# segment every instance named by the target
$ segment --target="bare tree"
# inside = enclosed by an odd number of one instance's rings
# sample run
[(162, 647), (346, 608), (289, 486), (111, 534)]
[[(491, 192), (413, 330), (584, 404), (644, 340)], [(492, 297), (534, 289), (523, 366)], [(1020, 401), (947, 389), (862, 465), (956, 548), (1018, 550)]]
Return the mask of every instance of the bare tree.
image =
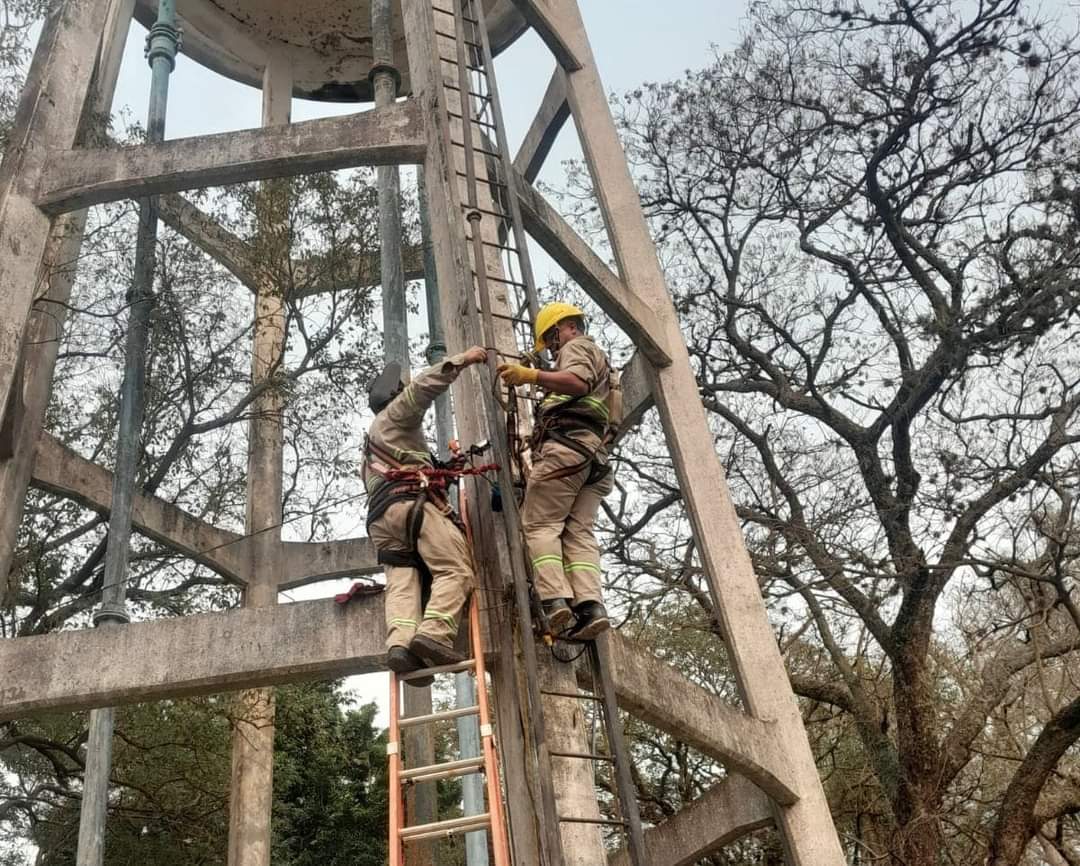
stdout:
[[(1073, 37), (1057, 22), (1029, 17), (1018, 0), (837, 3), (755, 3), (742, 45), (710, 66), (673, 83), (646, 86), (621, 102), (623, 124), (729, 476), (781, 634), (797, 691), (807, 698), (811, 724), (833, 726), (819, 746), (856, 736), (880, 797), (871, 832), (856, 822), (846, 827), (868, 858), (922, 866), (943, 862), (1016, 864), (1038, 830), (1066, 820), (1062, 851), (1077, 852), (1075, 744), (1080, 737), (1075, 490), (1080, 470), (1080, 355), (1074, 338), (1080, 299), (1080, 194), (1077, 190), (1080, 58)], [(614, 531), (610, 548), (632, 580), (628, 600), (641, 607), (683, 590), (712, 618), (668, 463), (649, 442), (623, 451), (622, 496), (608, 508)]]

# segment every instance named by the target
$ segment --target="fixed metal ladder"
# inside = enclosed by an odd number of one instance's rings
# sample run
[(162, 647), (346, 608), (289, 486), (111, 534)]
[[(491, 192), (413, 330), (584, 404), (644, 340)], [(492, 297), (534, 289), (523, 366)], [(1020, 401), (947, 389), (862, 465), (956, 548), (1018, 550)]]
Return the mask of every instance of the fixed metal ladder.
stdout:
[[(517, 346), (532, 346), (532, 325), (538, 311), (537, 294), (515, 187), (515, 176), (505, 131), (482, 1), (476, 0), (432, 0), (444, 91), (443, 105), (449, 116), (452, 169), (456, 175), (474, 291), (466, 291), (467, 313), (489, 352), (489, 370), (494, 377), (494, 355), (515, 360), (528, 356), (497, 350), (496, 325), (511, 326)], [(586, 643), (592, 677), (593, 693), (572, 692), (548, 695), (595, 702), (603, 717), (609, 753), (552, 753), (547, 744), (535, 641), (530, 639), (531, 623), (539, 608), (527, 567), (514, 478), (515, 457), (507, 440), (495, 432), (506, 427), (505, 411), (515, 411), (520, 396), (511, 392), (505, 401), (494, 391), (483, 395), (503, 497), (502, 510), (513, 575), (513, 594), (519, 623), (528, 708), (529, 728), (540, 790), (539, 837), (543, 866), (564, 866), (560, 827), (563, 823), (595, 823), (623, 829), (633, 866), (646, 866), (642, 827), (607, 657), (607, 639)], [(553, 758), (609, 763), (616, 781), (618, 817), (609, 819), (558, 814), (550, 765)], [(505, 287), (509, 300), (509, 315), (493, 310), (492, 285)]]

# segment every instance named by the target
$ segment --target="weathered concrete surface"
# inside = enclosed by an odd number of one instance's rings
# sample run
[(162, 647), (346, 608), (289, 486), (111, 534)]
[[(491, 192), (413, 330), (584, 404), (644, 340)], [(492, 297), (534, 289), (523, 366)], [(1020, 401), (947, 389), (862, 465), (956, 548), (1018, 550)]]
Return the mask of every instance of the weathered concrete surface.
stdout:
[[(50, 264), (43, 259), (51, 239), (52, 221), (34, 206), (31, 196), (46, 173), (44, 156), (48, 147), (71, 148), (77, 139), (80, 120), (91, 93), (90, 86), (105, 24), (109, 17), (110, 0), (72, 0), (55, 8), (47, 17), (27, 77), (0, 170), (0, 429), (8, 428), (12, 439), (16, 425), (6, 417), (23, 409), (21, 389), (28, 323), (35, 297), (44, 290)], [(5, 549), (3, 560), (12, 552)]]
[[(663, 823), (645, 831), (646, 862), (652, 866), (691, 866), (747, 834), (772, 824), (771, 804), (763, 792), (741, 776), (728, 776)], [(624, 847), (609, 857), (609, 866), (631, 866), (630, 854)]]
[(218, 221), (182, 196), (174, 194), (159, 197), (159, 216), (171, 228), (181, 234), (226, 268), (244, 285), (253, 291), (256, 290), (260, 268), (254, 251), (250, 244), (225, 228)]
[(282, 581), (278, 586), (279, 591), (285, 591), (329, 579), (382, 573), (382, 566), (377, 562), (375, 547), (368, 538), (355, 538), (335, 541), (313, 543), (301, 542), (284, 542), (283, 572)]
[[(256, 291), (262, 269), (256, 253), (251, 244), (223, 227), (215, 218), (178, 193), (159, 197), (159, 215), (163, 221), (229, 270), (241, 283), (252, 291)], [(295, 287), (292, 298), (299, 299), (352, 286), (359, 276), (372, 286), (381, 282), (379, 255), (369, 253), (332, 273), (324, 273), (326, 269), (317, 258), (294, 260), (291, 266), (292, 281)], [(424, 274), (421, 248), (406, 245), (403, 249), (405, 279), (409, 281), (422, 279)]]
[[(783, 776), (800, 798), (775, 811), (788, 866), (843, 866), (845, 861), (795, 698), (772, 630), (711, 431), (706, 418), (674, 305), (670, 296), (585, 31), (577, 0), (549, 0), (549, 8), (565, 25), (564, 32), (585, 68), (567, 74), (567, 96), (622, 281), (653, 313), (672, 357), (671, 365), (650, 371), (651, 387), (693, 527), (697, 548), (726, 642), (727, 652), (746, 708), (757, 717), (775, 720), (777, 731), (775, 757), (783, 762)], [(688, 702), (678, 697), (669, 706), (680, 712)]]
[[(177, 550), (234, 582), (244, 584), (248, 574), (247, 540), (238, 534), (212, 526), (160, 498), (138, 494), (134, 497), (132, 523), (141, 533)], [(42, 432), (37, 445), (32, 481), (35, 487), (69, 498), (94, 511), (106, 515), (111, 512), (112, 490), (112, 473), (72, 451), (47, 432)]]
[(426, 147), (419, 107), (412, 100), (357, 114), (235, 132), (178, 139), (162, 143), (97, 150), (60, 150), (50, 153), (38, 190), (37, 205), (47, 212), (56, 213), (123, 198), (134, 198), (188, 189), (366, 165), (422, 162)]
[[(613, 630), (609, 644), (612, 679), (620, 707), (646, 722), (678, 738), (719, 761), (732, 771), (748, 778), (779, 802), (787, 804), (795, 802), (799, 795), (797, 781), (790, 772), (785, 755), (786, 746), (775, 723), (754, 718), (724, 702)], [(586, 665), (579, 668), (579, 683), (586, 688), (591, 686)]]
[(547, 7), (536, 0), (512, 0), (531, 27), (535, 30), (551, 51), (563, 69), (573, 72), (582, 68), (582, 63), (563, 34), (566, 25)]
[[(267, 54), (282, 54), (294, 70), (294, 96), (330, 101), (371, 101), (372, 95), (368, 74), (372, 64), (370, 3), (363, 0), (185, 0), (181, 6), (184, 22), (184, 54), (219, 73), (258, 88)], [(526, 23), (510, 0), (483, 0), (489, 35), (494, 53), (500, 53), (528, 28)], [(403, 75), (403, 94), (411, 89), (401, 16), (394, 16), (394, 62)], [(156, 0), (139, 0), (135, 15), (146, 28), (153, 24)], [(449, 2), (439, 2), (445, 8), (450, 8)]]
[(570, 113), (565, 87), (565, 77), (561, 68), (556, 68), (550, 80), (539, 109), (531, 124), (513, 161), (513, 168), (530, 183), (534, 182)]
[(519, 175), (515, 184), (526, 230), (541, 246), (593, 299), (634, 342), (653, 364), (664, 366), (672, 362), (663, 331), (653, 312), (645, 302), (631, 291), (592, 250), (557, 211)]
[(648, 360), (637, 350), (620, 372), (620, 378), (624, 404), (624, 420), (619, 432), (620, 437), (633, 427), (640, 423), (646, 412), (654, 405), (650, 385)]
[(73, 711), (87, 708), (225, 691), (239, 687), (266, 686), (307, 679), (336, 677), (385, 670), (383, 605), (381, 596), (353, 600), (345, 607), (328, 599), (237, 610), (119, 626), (115, 628), (66, 631), (46, 635), (0, 640), (0, 721), (43, 711)]

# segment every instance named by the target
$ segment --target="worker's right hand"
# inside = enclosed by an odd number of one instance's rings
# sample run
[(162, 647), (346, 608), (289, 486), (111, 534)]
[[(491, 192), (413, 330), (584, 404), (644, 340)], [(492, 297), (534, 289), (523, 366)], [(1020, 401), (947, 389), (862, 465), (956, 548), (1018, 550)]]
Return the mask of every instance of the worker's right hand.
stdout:
[(513, 386), (518, 386), (530, 383), (534, 384), (538, 381), (539, 371), (535, 369), (516, 364), (505, 363), (497, 366), (497, 371), (504, 383)]
[(464, 361), (467, 366), (485, 362), (487, 358), (487, 352), (483, 347), (475, 346), (464, 352)]

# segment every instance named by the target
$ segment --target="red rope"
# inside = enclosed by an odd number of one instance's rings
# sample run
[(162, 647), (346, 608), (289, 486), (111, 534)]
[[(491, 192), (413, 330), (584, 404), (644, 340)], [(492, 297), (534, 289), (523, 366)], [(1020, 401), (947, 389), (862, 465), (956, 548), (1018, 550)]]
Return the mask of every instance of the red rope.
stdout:
[(452, 480), (466, 476), (479, 475), (499, 469), (498, 464), (492, 463), (478, 466), (455, 468), (417, 467), (413, 468), (391, 469), (385, 473), (385, 478), (390, 481), (413, 480), (418, 480), (422, 477), (428, 479), (430, 486), (444, 487)]

